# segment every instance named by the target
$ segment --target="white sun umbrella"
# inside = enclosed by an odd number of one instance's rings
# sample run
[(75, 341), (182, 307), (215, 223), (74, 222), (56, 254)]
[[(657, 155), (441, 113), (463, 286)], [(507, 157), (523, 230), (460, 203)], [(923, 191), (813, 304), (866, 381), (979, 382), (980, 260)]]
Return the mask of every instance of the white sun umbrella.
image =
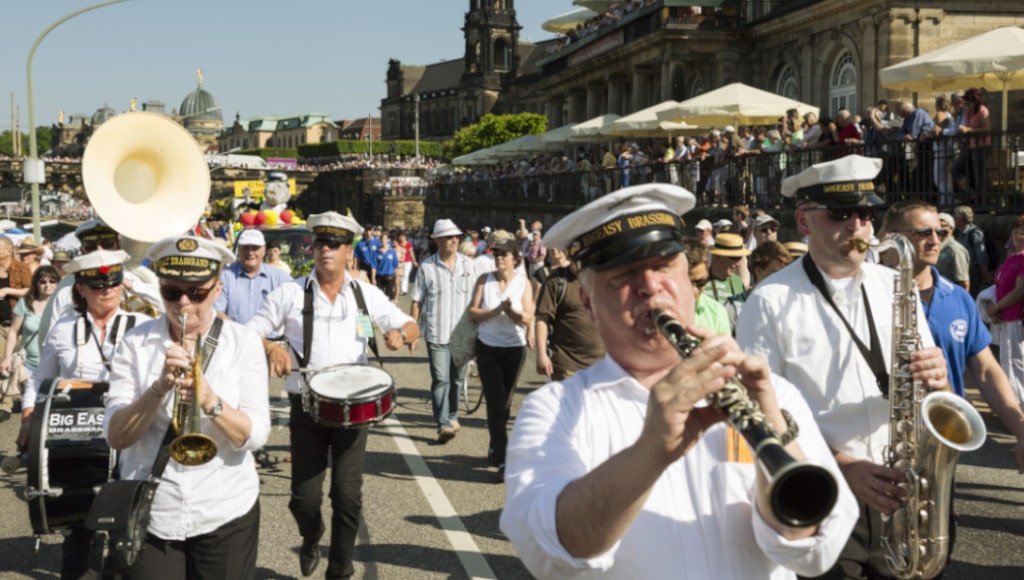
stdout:
[(1002, 27), (927, 53), (881, 70), (879, 79), (887, 89), (917, 92), (929, 92), (962, 89), (973, 87), (1002, 92), (1002, 129), (1007, 130), (1008, 90), (1024, 89), (1024, 29), (1013, 27)]
[(539, 153), (560, 151), (562, 147), (559, 143), (546, 143), (540, 140), (540, 134), (527, 134), (502, 144), (496, 145), (493, 149), (493, 154), (500, 159), (513, 159), (527, 157)]
[(577, 26), (598, 15), (598, 13), (587, 8), (578, 8), (569, 12), (551, 18), (545, 21), (541, 26), (546, 31), (558, 34), (565, 34), (577, 28)]
[(598, 13), (602, 13), (610, 9), (616, 4), (620, 3), (622, 0), (574, 0), (572, 5), (586, 7)]
[(565, 144), (568, 140), (571, 131), (576, 124), (568, 124), (546, 132), (538, 136), (543, 143)]
[(489, 165), (495, 163), (499, 160), (495, 155), (493, 151), (494, 147), (490, 147), (471, 152), (467, 154), (457, 157), (452, 160), (452, 165), (461, 166)]
[(607, 139), (611, 134), (612, 123), (622, 117), (615, 114), (605, 114), (577, 124), (570, 129), (567, 141), (576, 143), (579, 142), (588, 142), (601, 141)]
[(700, 127), (687, 124), (659, 120), (658, 116), (659, 112), (678, 105), (677, 101), (669, 100), (622, 117), (611, 123), (609, 134), (614, 136), (633, 137), (639, 138), (644, 137), (665, 137), (672, 134), (689, 133), (699, 131)]
[(741, 83), (733, 83), (680, 102), (674, 107), (668, 107), (657, 114), (659, 120), (673, 122), (685, 122), (692, 125), (709, 126), (742, 125), (764, 125), (777, 124), (789, 109), (796, 109), (802, 117), (808, 112), (819, 113), (819, 108)]

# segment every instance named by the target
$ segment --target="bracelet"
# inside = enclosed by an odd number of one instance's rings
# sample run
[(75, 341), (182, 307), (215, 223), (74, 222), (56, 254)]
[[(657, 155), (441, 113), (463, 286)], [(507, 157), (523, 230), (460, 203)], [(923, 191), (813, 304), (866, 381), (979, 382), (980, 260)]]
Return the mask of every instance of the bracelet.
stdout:
[(785, 446), (798, 437), (799, 433), (799, 427), (791, 415), (787, 410), (783, 409), (781, 412), (786, 423), (787, 427), (787, 431), (779, 436), (779, 438), (781, 445)]

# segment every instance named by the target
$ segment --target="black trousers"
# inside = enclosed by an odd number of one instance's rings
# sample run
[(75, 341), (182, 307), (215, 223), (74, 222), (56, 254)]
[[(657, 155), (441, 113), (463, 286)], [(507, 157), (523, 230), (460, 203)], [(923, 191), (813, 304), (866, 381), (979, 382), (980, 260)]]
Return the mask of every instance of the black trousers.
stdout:
[(303, 409), (300, 395), (291, 395), (290, 438), (292, 453), (292, 475), (290, 509), (304, 541), (318, 539), (324, 534), (325, 528), (321, 511), (323, 482), (330, 454), (332, 468), (330, 490), (332, 512), (331, 521), (331, 540), (326, 578), (350, 577), (354, 572), (353, 555), (361, 515), (363, 470), (369, 426), (350, 428), (331, 428), (318, 424)]
[(488, 458), (491, 463), (497, 466), (505, 463), (505, 455), (508, 442), (507, 424), (510, 417), (510, 405), (512, 395), (525, 361), (525, 347), (493, 347), (476, 340), (476, 358), (484, 395), (487, 403), (487, 417), (490, 440)]
[(384, 275), (377, 273), (376, 280), (378, 288), (382, 290), (389, 299), (394, 299), (396, 287), (395, 283), (396, 281), (395, 275), (392, 274), (388, 275)]
[(93, 532), (85, 528), (83, 524), (76, 524), (70, 528), (69, 532), (64, 538), (62, 548), (62, 555), (61, 580), (77, 580), (81, 578), (95, 579), (96, 573), (88, 569), (88, 559), (93, 536)]
[(260, 505), (258, 500), (247, 514), (229, 522), (212, 532), (181, 541), (164, 540), (150, 534), (136, 564), (123, 575), (126, 580), (179, 580), (183, 578), (194, 579), (251, 579), (255, 577), (260, 517)]

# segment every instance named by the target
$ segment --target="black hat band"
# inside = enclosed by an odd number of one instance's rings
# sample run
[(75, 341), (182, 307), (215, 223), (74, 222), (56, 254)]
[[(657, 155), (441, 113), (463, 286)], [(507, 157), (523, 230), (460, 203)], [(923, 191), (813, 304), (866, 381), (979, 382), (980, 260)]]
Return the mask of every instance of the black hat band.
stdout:
[(345, 229), (333, 226), (317, 226), (311, 229), (315, 238), (331, 239), (347, 243), (351, 242), (353, 240), (354, 236), (353, 232)]
[(115, 265), (103, 266), (82, 270), (75, 273), (75, 280), (89, 287), (99, 287), (119, 285), (123, 280), (123, 267), (120, 263)]
[(621, 217), (592, 230), (574, 241), (569, 250), (570, 257), (578, 263), (580, 268), (587, 268), (597, 271), (608, 270), (624, 264), (648, 258), (681, 252), (685, 247), (682, 242), (683, 236), (681, 222), (677, 216), (668, 212), (658, 211)]
[(875, 194), (876, 189), (873, 181), (847, 181), (812, 185), (798, 189), (795, 197), (802, 201), (812, 201), (837, 207), (846, 206), (869, 205), (876, 205), (882, 201)]
[(219, 273), (221, 265), (219, 261), (208, 258), (193, 256), (172, 255), (159, 259), (155, 264), (155, 271), (158, 277), (176, 279), (184, 281), (201, 282), (210, 278)]

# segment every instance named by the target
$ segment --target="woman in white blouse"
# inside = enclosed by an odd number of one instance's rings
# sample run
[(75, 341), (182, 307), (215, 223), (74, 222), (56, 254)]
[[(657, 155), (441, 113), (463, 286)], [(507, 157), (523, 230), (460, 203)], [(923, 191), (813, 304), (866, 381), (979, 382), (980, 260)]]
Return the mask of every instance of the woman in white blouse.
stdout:
[(469, 308), (470, 319), (479, 324), (476, 348), (476, 358), (487, 406), (488, 429), (490, 436), (488, 461), (498, 468), (498, 482), (502, 482), (504, 477), (505, 451), (508, 441), (507, 425), (512, 394), (524, 363), (528, 329), (533, 322), (534, 304), (532, 290), (525, 274), (516, 269), (523, 259), (515, 239), (496, 236), (491, 246), (496, 270), (480, 277), (477, 281)]

